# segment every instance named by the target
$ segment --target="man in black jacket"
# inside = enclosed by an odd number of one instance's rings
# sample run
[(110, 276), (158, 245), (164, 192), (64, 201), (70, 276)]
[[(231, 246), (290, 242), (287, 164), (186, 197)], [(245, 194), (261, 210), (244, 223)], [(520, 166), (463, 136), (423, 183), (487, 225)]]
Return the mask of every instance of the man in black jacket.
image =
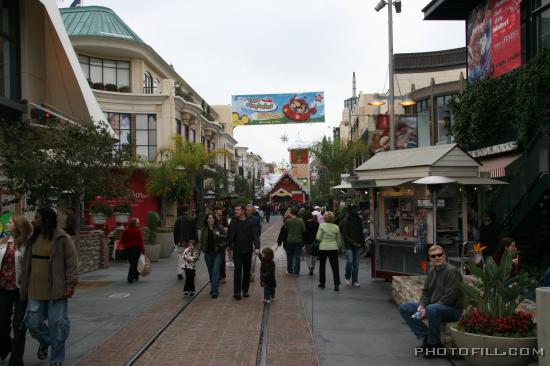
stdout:
[(198, 244), (198, 234), (197, 227), (196, 218), (189, 214), (189, 205), (184, 204), (181, 210), (183, 214), (177, 218), (175, 223), (174, 230), (174, 243), (178, 249), (178, 261), (177, 276), (179, 280), (183, 279), (183, 252), (189, 240), (193, 240)]
[(233, 249), (234, 273), (234, 299), (239, 300), (243, 297), (249, 297), (248, 293), (250, 281), (250, 275), (252, 256), (253, 252), (259, 253), (260, 243), (260, 239), (259, 234), (252, 219), (246, 217), (246, 205), (235, 206), (235, 216), (231, 221), (229, 228), (228, 243), (229, 247)]
[(342, 236), (344, 242), (347, 262), (346, 266), (345, 275), (346, 284), (355, 287), (360, 287), (358, 280), (358, 273), (360, 249), (364, 244), (364, 237), (361, 217), (358, 215), (356, 206), (352, 204), (349, 207), (348, 211), (340, 222), (340, 229)]

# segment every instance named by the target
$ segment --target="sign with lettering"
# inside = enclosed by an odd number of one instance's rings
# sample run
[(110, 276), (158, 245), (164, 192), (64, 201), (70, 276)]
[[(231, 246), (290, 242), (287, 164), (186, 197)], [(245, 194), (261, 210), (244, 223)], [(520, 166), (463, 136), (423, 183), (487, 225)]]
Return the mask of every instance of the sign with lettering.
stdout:
[(273, 94), (243, 95), (236, 95), (232, 96), (232, 116), (233, 126), (298, 123), (324, 122), (325, 117), (324, 92), (307, 92), (305, 93)]

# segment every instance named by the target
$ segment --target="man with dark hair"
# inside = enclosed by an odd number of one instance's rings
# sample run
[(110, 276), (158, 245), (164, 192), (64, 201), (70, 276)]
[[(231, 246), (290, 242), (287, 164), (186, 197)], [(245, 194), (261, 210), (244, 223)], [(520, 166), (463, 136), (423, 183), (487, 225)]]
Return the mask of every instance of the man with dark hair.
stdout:
[[(262, 229), (261, 218), (254, 205), (250, 204), (249, 204), (247, 205), (246, 206), (246, 217), (252, 220), (256, 229), (258, 237), (260, 237)], [(254, 271), (255, 273), (255, 266), (257, 258), (255, 257), (254, 256), (253, 261), (251, 266), (250, 281), (250, 282), (254, 282), (255, 280)]]
[(37, 357), (41, 360), (45, 360), (48, 356), (48, 348), (51, 346), (50, 365), (61, 366), (65, 358), (65, 342), (69, 334), (70, 324), (68, 317), (68, 299), (73, 296), (75, 287), (78, 281), (78, 265), (76, 249), (71, 238), (62, 230), (57, 227), (57, 213), (51, 208), (39, 208), (35, 214), (33, 222), (34, 231), (28, 243), (24, 254), (20, 294), (21, 300), (28, 300), (27, 313), (25, 324), (31, 335), (40, 342)]
[(253, 252), (259, 253), (260, 243), (260, 239), (259, 234), (252, 219), (246, 217), (246, 205), (239, 205), (235, 207), (235, 216), (231, 221), (229, 228), (228, 243), (229, 247), (233, 249), (234, 273), (234, 299), (239, 300), (243, 297), (249, 297), (248, 293), (250, 281), (250, 275), (252, 256)]
[(298, 217), (299, 211), (298, 207), (291, 207), (291, 216), (285, 221), (284, 225), (287, 231), (287, 274), (296, 277), (298, 277), (300, 273), (300, 265), (301, 249), (303, 245), (303, 239), (306, 229), (303, 219)]
[(484, 217), (482, 226), (480, 230), (480, 243), (487, 247), (483, 253), (483, 257), (486, 258), (493, 255), (499, 248), (499, 241), (500, 229), (498, 225), (495, 221), (497, 215), (492, 211), (486, 211)]
[(177, 276), (179, 280), (183, 280), (183, 252), (189, 240), (193, 240), (198, 243), (198, 234), (196, 218), (189, 214), (189, 206), (185, 203), (181, 208), (182, 215), (177, 218), (174, 227), (174, 243), (178, 249), (178, 259)]

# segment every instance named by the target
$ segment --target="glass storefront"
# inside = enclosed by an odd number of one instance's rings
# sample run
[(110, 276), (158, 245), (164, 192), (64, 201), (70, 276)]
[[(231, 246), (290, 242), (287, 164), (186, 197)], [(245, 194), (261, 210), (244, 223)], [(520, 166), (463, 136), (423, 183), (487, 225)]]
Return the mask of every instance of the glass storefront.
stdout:
[(117, 144), (118, 147), (132, 143), (132, 136), (135, 136), (135, 152), (137, 156), (141, 156), (153, 162), (156, 157), (157, 151), (157, 126), (156, 115), (152, 114), (139, 114), (117, 113), (106, 113), (107, 120), (117, 135), (119, 140)]

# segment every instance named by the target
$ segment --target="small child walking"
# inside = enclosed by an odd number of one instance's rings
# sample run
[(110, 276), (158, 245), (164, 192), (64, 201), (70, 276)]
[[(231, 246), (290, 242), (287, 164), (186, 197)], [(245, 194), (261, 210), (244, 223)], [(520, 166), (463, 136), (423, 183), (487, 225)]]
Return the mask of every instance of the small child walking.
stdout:
[(195, 271), (196, 263), (199, 259), (200, 253), (195, 247), (197, 243), (193, 240), (189, 240), (187, 248), (183, 251), (183, 262), (182, 267), (185, 273), (184, 296), (195, 296)]
[(273, 300), (275, 300), (275, 293), (276, 283), (275, 272), (274, 253), (272, 249), (267, 247), (262, 249), (262, 250), (258, 255), (261, 261), (260, 274), (260, 283), (264, 290), (264, 304), (269, 304)]

